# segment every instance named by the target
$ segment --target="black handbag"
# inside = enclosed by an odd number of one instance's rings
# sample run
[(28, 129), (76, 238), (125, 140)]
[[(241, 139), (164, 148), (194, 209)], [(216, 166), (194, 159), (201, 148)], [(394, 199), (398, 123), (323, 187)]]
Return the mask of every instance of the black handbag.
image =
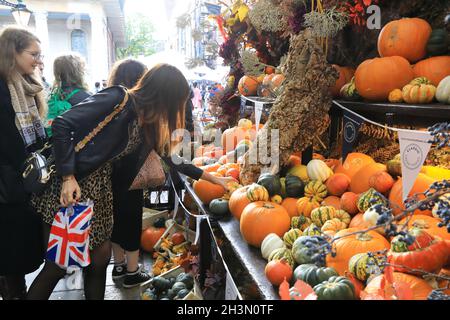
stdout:
[(22, 175), (24, 188), (26, 192), (34, 194), (39, 195), (44, 191), (50, 182), (52, 175), (55, 171), (55, 161), (52, 152), (52, 146), (50, 142), (47, 142), (42, 149), (36, 151), (31, 153), (25, 161)]
[[(50, 142), (47, 142), (42, 149), (31, 153), (24, 163), (22, 177), (25, 191), (32, 194), (39, 195), (43, 193), (51, 181), (52, 175), (56, 172), (55, 161), (52, 151), (52, 146)], [(76, 153), (80, 152), (115, 116), (123, 110), (128, 100), (128, 93), (126, 90), (123, 101), (118, 106), (113, 109), (115, 110), (96, 126), (89, 134), (76, 145), (75, 150)]]

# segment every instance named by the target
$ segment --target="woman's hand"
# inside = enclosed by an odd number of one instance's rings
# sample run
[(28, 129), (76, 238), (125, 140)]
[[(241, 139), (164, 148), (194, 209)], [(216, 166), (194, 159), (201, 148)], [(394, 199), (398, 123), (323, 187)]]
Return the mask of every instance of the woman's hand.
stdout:
[(67, 207), (71, 205), (74, 205), (80, 200), (81, 196), (81, 190), (79, 186), (77, 181), (73, 175), (69, 176), (67, 176), (63, 177), (63, 182), (61, 191), (60, 202), (62, 206)]
[(204, 172), (201, 178), (202, 179), (218, 185), (220, 185), (227, 190), (229, 190), (229, 185), (231, 182), (238, 183), (238, 181), (231, 177), (217, 177), (212, 175), (207, 172)]

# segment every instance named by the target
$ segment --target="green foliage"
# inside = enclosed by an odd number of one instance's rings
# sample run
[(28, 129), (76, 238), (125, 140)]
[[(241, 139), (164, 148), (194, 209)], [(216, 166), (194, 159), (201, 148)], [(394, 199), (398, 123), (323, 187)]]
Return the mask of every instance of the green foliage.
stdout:
[(126, 33), (127, 47), (117, 49), (117, 57), (120, 59), (128, 58), (129, 57), (148, 56), (153, 54), (156, 52), (155, 47), (156, 41), (153, 39), (154, 27), (150, 19), (142, 14), (140, 12), (129, 17), (126, 22)]

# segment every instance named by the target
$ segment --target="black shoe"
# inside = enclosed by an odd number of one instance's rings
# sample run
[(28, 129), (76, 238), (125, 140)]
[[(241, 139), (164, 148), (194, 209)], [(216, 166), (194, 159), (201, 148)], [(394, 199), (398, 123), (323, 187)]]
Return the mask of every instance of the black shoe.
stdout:
[(140, 265), (137, 271), (133, 273), (126, 273), (123, 285), (124, 288), (132, 288), (141, 284), (151, 279), (151, 276), (147, 273), (142, 270), (144, 266)]
[(114, 266), (112, 273), (112, 279), (115, 281), (121, 279), (126, 276), (126, 264), (124, 264), (120, 265)]

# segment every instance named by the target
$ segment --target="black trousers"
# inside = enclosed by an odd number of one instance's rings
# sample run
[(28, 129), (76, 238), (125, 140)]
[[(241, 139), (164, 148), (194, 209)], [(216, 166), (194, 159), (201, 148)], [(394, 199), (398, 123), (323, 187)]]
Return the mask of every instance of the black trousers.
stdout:
[(114, 221), (112, 237), (112, 242), (120, 245), (125, 251), (134, 251), (139, 250), (142, 227), (143, 190), (138, 190), (128, 191), (128, 185), (123, 178), (129, 170), (127, 166), (114, 165), (113, 168), (112, 180), (113, 196), (113, 215)]

